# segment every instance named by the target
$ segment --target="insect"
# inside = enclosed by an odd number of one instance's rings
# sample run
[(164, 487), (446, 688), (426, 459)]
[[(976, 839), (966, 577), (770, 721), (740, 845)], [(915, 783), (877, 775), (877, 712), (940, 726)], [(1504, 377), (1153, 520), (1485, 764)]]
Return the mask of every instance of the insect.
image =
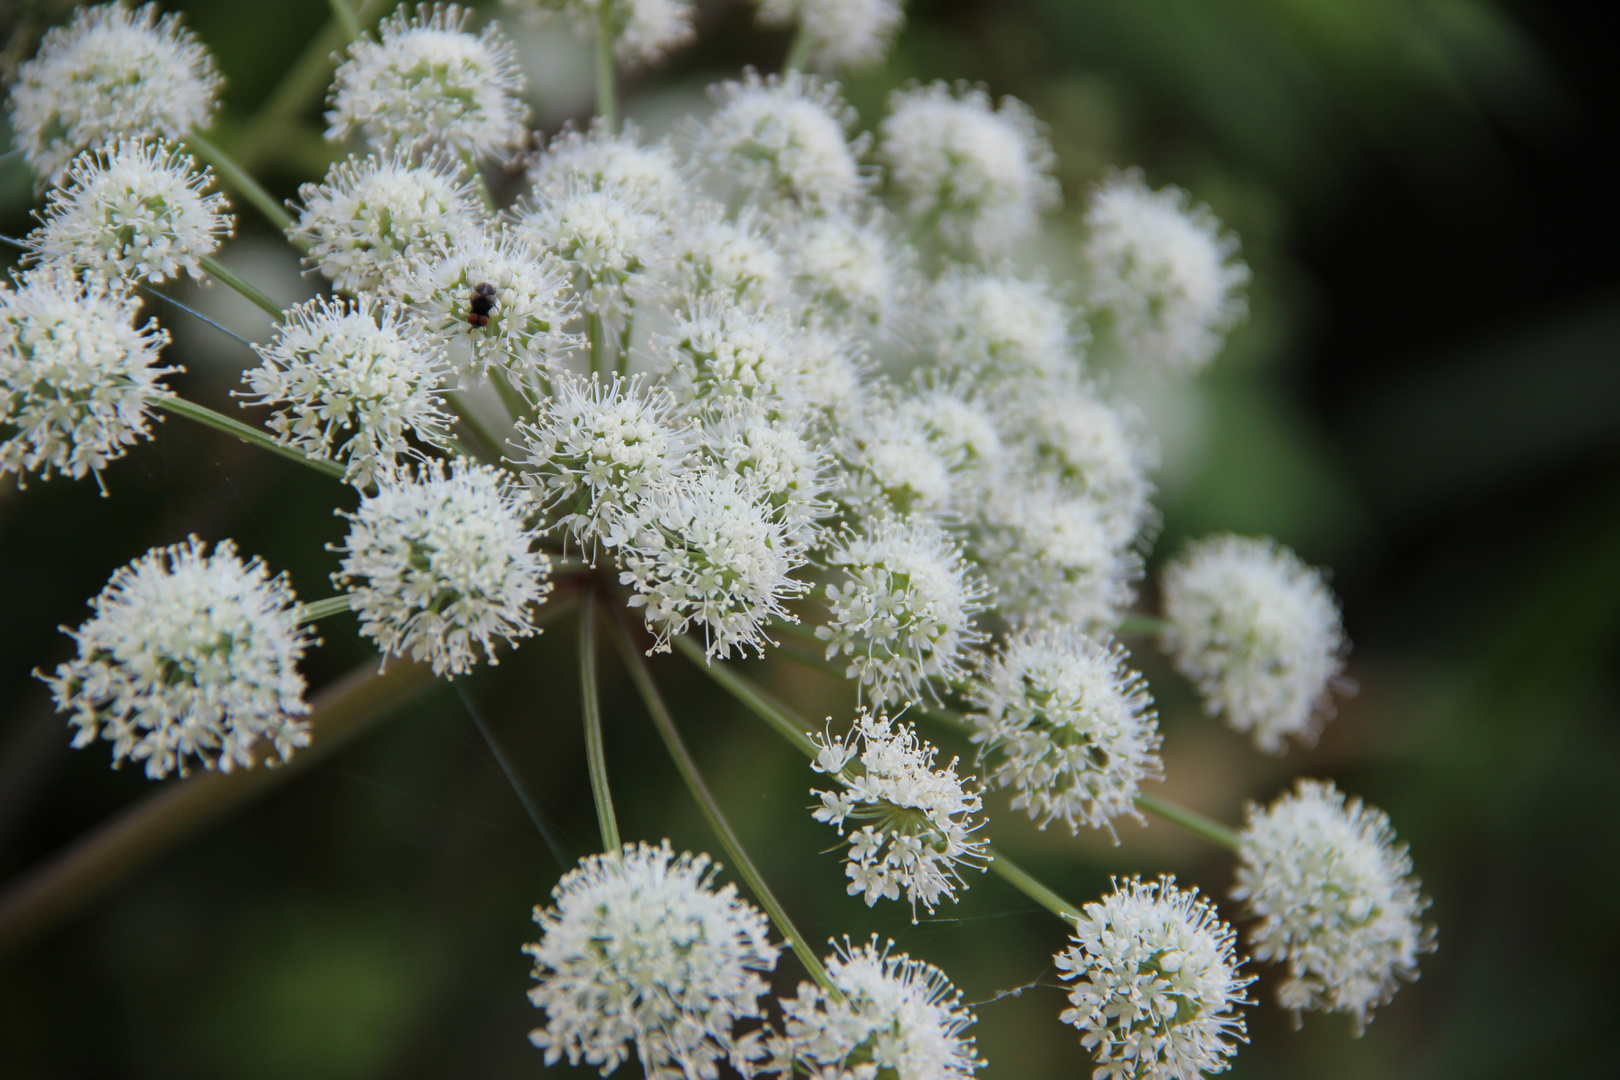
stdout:
[(497, 293), (496, 287), (488, 282), (476, 285), (472, 290), (467, 321), (471, 327), (480, 328), (487, 327), (489, 323), (489, 314), (494, 305)]

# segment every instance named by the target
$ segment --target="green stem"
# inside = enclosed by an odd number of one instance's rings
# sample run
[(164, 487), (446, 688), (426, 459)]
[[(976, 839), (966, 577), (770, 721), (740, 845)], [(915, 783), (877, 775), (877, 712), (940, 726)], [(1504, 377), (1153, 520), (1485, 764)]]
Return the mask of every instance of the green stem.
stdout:
[(485, 211), (492, 216), (497, 213), (497, 208), (487, 181), (470, 151), (464, 150), (460, 152), (459, 159), (468, 176), (472, 179)]
[(834, 997), (841, 996), (830, 980), (819, 958), (783, 908), (746, 852), (700, 773), (694, 760), (678, 731), (641, 652), (636, 648), (621, 621), (614, 619), (615, 637), (631, 676), (679, 772), (737, 871), (817, 984)]
[(624, 323), (618, 336), (618, 347), (615, 359), (615, 371), (620, 376), (628, 375), (631, 343), (635, 316), (633, 305), (626, 313)]
[(1136, 797), (1135, 804), (1138, 808), (1148, 812), (1235, 852), (1240, 850), (1240, 839), (1237, 833), (1225, 826), (1183, 806), (1149, 795), (1141, 794)]
[(13, 950), (85, 908), (141, 866), (228, 813), (264, 795), (287, 780), (309, 769), (434, 682), (429, 665), (399, 661), (380, 674), (373, 661), (369, 661), (315, 697), (308, 719), (312, 740), (283, 767), (266, 767), (267, 746), (260, 744), (257, 766), (224, 773), (211, 771), (161, 786), (15, 882), (0, 896), (0, 955)]
[(513, 385), (507, 373), (493, 364), (489, 370), (490, 378), (503, 405), (510, 415), (510, 420), (514, 422), (528, 417), (532, 406)]
[(1159, 637), (1168, 625), (1166, 620), (1157, 617), (1144, 615), (1129, 615), (1122, 620), (1117, 631), (1117, 635), (1128, 636)]
[(725, 661), (708, 661), (701, 645), (683, 634), (672, 639), (673, 645), (747, 708), (768, 723), (797, 748), (813, 760), (820, 751), (808, 734), (805, 726), (785, 708), (750, 680), (734, 673)]
[(587, 335), (589, 347), (591, 371), (593, 375), (604, 376), (608, 371), (607, 340), (606, 328), (599, 312), (593, 312), (587, 315)]
[(787, 72), (794, 72), (801, 71), (807, 63), (813, 44), (812, 40), (801, 25), (796, 31), (788, 52), (783, 62), (783, 70)]
[(241, 166), (220, 148), (199, 132), (194, 130), (183, 141), (197, 156), (214, 168), (224, 182), (258, 208), (263, 215), (280, 231), (285, 232), (293, 225), (293, 219), (286, 209), (272, 196)]
[[(810, 758), (815, 759), (820, 750), (806, 733), (803, 723), (748, 679), (729, 670), (724, 662), (707, 662), (701, 647), (685, 636), (672, 639), (675, 646), (743, 704), (768, 723)], [(1072, 920), (1080, 910), (1076, 905), (1070, 904), (1019, 867), (992, 845), (987, 845), (985, 852), (991, 858), (990, 869), (1045, 908), (1061, 917)]]
[(224, 265), (212, 256), (203, 256), (200, 261), (204, 269), (214, 278), (252, 302), (279, 322), (284, 314), (284, 309), (272, 299)]
[(299, 624), (307, 624), (351, 609), (352, 594), (343, 594), (317, 601), (301, 604), (297, 610)]
[(343, 33), (351, 42), (361, 36), (363, 30), (357, 15), (346, 0), (329, 0), (332, 9), (337, 23), (341, 26)]
[(617, 855), (622, 847), (610, 791), (606, 763), (598, 689), (598, 668), (596, 656), (595, 614), (597, 605), (594, 591), (587, 587), (581, 603), (579, 634), (581, 696), (588, 770), (605, 853)]
[(486, 461), (498, 461), (502, 456), (502, 442), (485, 421), (481, 418), (463, 393), (456, 390), (447, 390), (443, 394), (453, 410), (485, 452), (483, 456)]
[(989, 867), (992, 871), (1046, 909), (1069, 922), (1077, 921), (1081, 910), (1067, 901), (1026, 872), (1004, 854), (992, 848), (992, 860)]
[(203, 406), (178, 397), (160, 397), (153, 402), (156, 406), (167, 411), (213, 428), (339, 480), (345, 477), (345, 469), (337, 463), (315, 459), (277, 441), (267, 433)]
[(604, 0), (597, 5), (596, 70), (598, 114), (607, 133), (616, 134), (618, 127), (618, 113), (614, 51), (617, 35), (613, 20), (613, 4)]

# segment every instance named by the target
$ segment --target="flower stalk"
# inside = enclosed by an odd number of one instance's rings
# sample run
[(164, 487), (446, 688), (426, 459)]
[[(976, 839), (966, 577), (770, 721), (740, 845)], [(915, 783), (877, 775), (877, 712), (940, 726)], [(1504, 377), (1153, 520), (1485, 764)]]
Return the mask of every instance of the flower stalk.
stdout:
[(579, 665), (582, 708), (588, 769), (604, 852), (617, 854), (622, 845), (609, 785), (603, 738), (599, 693), (595, 618), (597, 605), (594, 590), (587, 586), (580, 612), (579, 637)]
[(201, 405), (179, 397), (167, 396), (154, 399), (154, 404), (164, 410), (210, 427), (338, 480), (343, 480), (345, 473), (344, 467), (334, 462), (318, 460), (280, 443), (267, 433)]
[(293, 220), (289, 212), (254, 179), (251, 174), (220, 147), (195, 129), (185, 137), (185, 144), (195, 155), (213, 168), (227, 185), (256, 207), (266, 219), (280, 231), (285, 232), (292, 227)]

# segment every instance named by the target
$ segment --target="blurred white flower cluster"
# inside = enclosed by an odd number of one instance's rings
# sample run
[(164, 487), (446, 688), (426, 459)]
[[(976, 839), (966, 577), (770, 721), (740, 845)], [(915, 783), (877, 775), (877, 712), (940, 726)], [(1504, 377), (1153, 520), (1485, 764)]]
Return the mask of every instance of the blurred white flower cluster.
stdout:
[[(850, 679), (859, 708), (849, 728), (801, 739), (829, 784), (812, 813), (845, 837), (849, 894), (934, 910), (997, 859), (984, 833), (986, 795), (1000, 789), (1037, 823), (1106, 830), (1152, 806), (1141, 786), (1164, 771), (1154, 702), (1120, 638), (1156, 636), (1213, 713), (1270, 753), (1317, 734), (1349, 646), (1324, 577), (1273, 541), (1221, 537), (1192, 544), (1162, 575), (1162, 621), (1136, 606), (1155, 532), (1152, 438), (1086, 357), (1100, 338), (1161, 376), (1187, 376), (1211, 363), (1246, 307), (1236, 239), (1179, 188), (1150, 189), (1138, 171), (1111, 174), (1082, 194), (1081, 282), (1059, 283), (1019, 260), (1063, 201), (1046, 130), (1023, 102), (945, 81), (898, 88), (870, 133), (824, 71), (879, 61), (903, 20), (894, 0), (762, 0), (761, 21), (798, 27), (789, 68), (714, 86), (712, 111), (653, 142), (612, 115), (546, 135), (529, 131), (519, 53), (497, 24), (451, 3), (400, 7), (347, 47), (330, 89), (327, 134), (348, 155), (300, 189), (285, 234), (332, 293), (284, 311), (237, 395), (263, 426), (244, 426), (176, 396), (158, 359), (168, 332), (138, 318), (142, 288), (217, 270), (211, 255), (235, 227), (212, 173), (181, 148), (215, 113), (220, 80), (205, 49), (171, 16), (113, 5), (84, 8), (22, 67), (9, 99), (12, 128), (48, 199), (20, 270), (0, 290), (0, 476), (94, 476), (144, 437), (156, 407), (210, 422), (340, 477), (356, 489), (332, 600), (298, 608), (285, 581), (226, 542), (158, 548), (116, 573), (73, 638), (79, 655), (45, 677), (83, 744), (102, 737), (153, 776), (287, 757), (311, 738), (297, 661), (313, 641), (306, 620), (347, 608), (380, 652), (460, 677), (531, 636), (557, 577), (643, 623), (653, 653), (690, 637), (710, 663), (776, 651)], [(979, 1065), (958, 991), (932, 965), (849, 939), (781, 1010), (782, 1027), (755, 1026), (780, 947), (706, 856), (675, 855), (665, 842), (592, 855), (560, 882), (532, 946), (544, 1057), (611, 1071), (634, 1056), (650, 1076), (715, 1077), (722, 1063), (746, 1073), (913, 1080), (970, 1076)], [(1380, 813), (1309, 781), (1267, 811), (1251, 810), (1235, 894), (1255, 917), (1254, 957), (1286, 965), (1282, 1003), (1367, 1017), (1433, 944), (1407, 858)], [(1208, 902), (1165, 881), (1132, 881), (1079, 911), (1058, 967), (1099, 1078), (1184, 1079), (1225, 1068), (1245, 1030), (1234, 934)], [(628, 65), (654, 61), (695, 36), (685, 0), (569, 0), (555, 4)], [(895, 713), (913, 705), (977, 744), (981, 783)], [(486, 170), (523, 162), (522, 191), (503, 208), (491, 200)], [(1006, 874), (1051, 907), (1050, 891)]]

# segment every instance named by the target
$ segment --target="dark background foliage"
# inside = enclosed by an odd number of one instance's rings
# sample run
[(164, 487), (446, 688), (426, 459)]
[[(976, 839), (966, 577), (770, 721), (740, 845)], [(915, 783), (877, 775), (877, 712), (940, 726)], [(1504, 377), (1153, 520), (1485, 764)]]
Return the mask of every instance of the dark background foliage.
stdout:
[[(1620, 301), (1614, 185), (1615, 29), (1596, 5), (1439, 0), (918, 0), (888, 70), (850, 80), (847, 93), (870, 124), (890, 87), (908, 79), (965, 78), (1026, 99), (1051, 126), (1072, 222), (1086, 187), (1110, 164), (1141, 164), (1152, 182), (1183, 184), (1240, 232), (1255, 275), (1251, 319), (1196, 388), (1139, 387), (1167, 445), (1157, 560), (1213, 528), (1274, 535), (1336, 572), (1361, 687), (1315, 749), (1270, 761), (1209, 720), (1150, 648), (1137, 648), (1164, 713), (1169, 795), (1234, 823), (1246, 798), (1269, 798), (1297, 774), (1329, 777), (1390, 812), (1433, 898), (1441, 948), (1358, 1041), (1342, 1019), (1313, 1016), (1295, 1033), (1264, 973), (1234, 1077), (1601, 1077), (1620, 1071), (1612, 1032), (1617, 935), (1616, 641), (1620, 626)], [(440, 689), (320, 767), (142, 869), (90, 908), (0, 963), (0, 1077), (504, 1077), (536, 1074), (523, 942), (560, 866), (529, 824), (453, 689)], [(0, 490), (0, 879), (15, 876), (153, 789), (136, 770), (108, 771), (103, 747), (74, 754), (31, 671), (68, 655), (58, 624), (76, 625), (111, 570), (156, 544), (231, 536), (291, 575), (302, 596), (324, 596), (345, 493), (288, 465), (174, 420), (106, 474), (108, 495), (61, 480)], [(871, 911), (845, 895), (830, 835), (803, 810), (811, 777), (800, 760), (677, 659), (655, 665), (704, 768), (782, 898), (812, 937), (878, 932), (947, 969), (977, 1007), (988, 1078), (1083, 1076), (1088, 1070), (1047, 963), (1063, 928), (993, 877), (916, 926), (892, 903)], [(464, 687), (508, 745), (573, 859), (596, 843), (580, 743), (572, 624), (566, 621)], [(1093, 898), (1113, 875), (1167, 870), (1224, 897), (1231, 860), (1162, 824), (1122, 826), (1120, 846), (1029, 828), (992, 798), (996, 839), (1070, 898)], [(328, 13), (321, 0), (264, 4), (177, 2), (230, 79), (223, 130), (236, 137)], [(611, 667), (605, 689), (611, 763), (627, 836), (716, 849), (636, 704)], [(786, 39), (754, 30), (744, 4), (705, 3), (698, 46), (628, 87), (630, 111), (654, 130), (743, 63), (775, 68)], [(549, 129), (589, 109), (586, 47), (553, 37), (535, 41), (536, 113)], [(249, 356), (227, 337), (178, 324), (183, 393), (220, 406)], [(282, 195), (329, 160), (314, 110), (268, 142), (236, 147)], [(232, 261), (288, 301), (312, 288), (248, 208)], [(811, 716), (847, 711), (845, 692), (816, 673), (767, 662), (760, 673)], [(307, 669), (317, 687), (364, 659), (352, 622), (332, 619)], [(14, 63), (64, 3), (0, 4), (6, 62)], [(14, 159), (0, 170), (0, 223), (10, 236), (27, 230), (30, 182)], [(264, 332), (214, 289), (198, 299), (219, 317)]]

